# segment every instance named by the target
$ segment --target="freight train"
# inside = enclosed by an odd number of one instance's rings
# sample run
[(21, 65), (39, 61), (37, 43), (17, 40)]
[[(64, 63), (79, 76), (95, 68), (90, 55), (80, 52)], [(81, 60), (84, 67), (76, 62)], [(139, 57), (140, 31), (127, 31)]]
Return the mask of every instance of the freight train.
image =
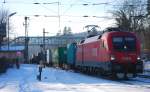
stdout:
[[(77, 71), (80, 71), (94, 73), (110, 76), (121, 78), (136, 77), (137, 74), (143, 72), (143, 63), (140, 58), (140, 44), (139, 40), (134, 33), (123, 31), (121, 29), (117, 28), (107, 28), (104, 32), (104, 33), (99, 35), (87, 38), (83, 40), (78, 44), (76, 43), (68, 44), (67, 49), (65, 48), (60, 47), (58, 50), (57, 53), (60, 53), (60, 54), (57, 54), (57, 57), (60, 60), (57, 62), (60, 62), (59, 65), (60, 66), (66, 65)], [(60, 52), (59, 50), (62, 49), (62, 51)], [(55, 52), (51, 54), (56, 54)], [(61, 54), (62, 52), (62, 55), (59, 55)], [(60, 58), (61, 56), (61, 60)]]

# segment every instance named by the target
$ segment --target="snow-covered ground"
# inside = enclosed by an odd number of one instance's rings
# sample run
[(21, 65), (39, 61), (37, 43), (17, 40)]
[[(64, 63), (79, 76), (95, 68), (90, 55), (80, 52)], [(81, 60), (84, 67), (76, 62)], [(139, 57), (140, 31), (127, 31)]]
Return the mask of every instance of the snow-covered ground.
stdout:
[(150, 61), (145, 61), (143, 62), (144, 68), (144, 73), (145, 75), (149, 75), (150, 77)]
[(144, 61), (144, 70), (149, 71), (150, 71), (150, 61), (146, 61), (145, 63)]
[(21, 68), (19, 69), (9, 69), (7, 72), (7, 73), (0, 75), (0, 92), (150, 92), (150, 78), (146, 84), (143, 83), (143, 84), (136, 82), (133, 85), (129, 83), (130, 84), (123, 83), (116, 81), (107, 80), (105, 79), (88, 76), (78, 73), (70, 72), (72, 71), (67, 71), (59, 69), (53, 68), (44, 68), (42, 74), (42, 81), (38, 81), (36, 78), (36, 77), (38, 73), (38, 67), (35, 65), (21, 65)]

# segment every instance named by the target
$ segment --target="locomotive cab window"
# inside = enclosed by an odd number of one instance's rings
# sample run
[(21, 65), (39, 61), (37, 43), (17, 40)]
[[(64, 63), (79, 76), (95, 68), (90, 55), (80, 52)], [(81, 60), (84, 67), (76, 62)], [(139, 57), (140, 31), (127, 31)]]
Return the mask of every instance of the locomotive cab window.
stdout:
[(113, 46), (114, 50), (121, 51), (135, 51), (136, 49), (136, 41), (134, 37), (113, 37), (112, 42), (113, 42)]
[(102, 48), (105, 49), (106, 49), (106, 46), (104, 40), (102, 42)]
[(81, 44), (84, 43), (85, 40), (81, 40), (80, 44), (81, 42)]

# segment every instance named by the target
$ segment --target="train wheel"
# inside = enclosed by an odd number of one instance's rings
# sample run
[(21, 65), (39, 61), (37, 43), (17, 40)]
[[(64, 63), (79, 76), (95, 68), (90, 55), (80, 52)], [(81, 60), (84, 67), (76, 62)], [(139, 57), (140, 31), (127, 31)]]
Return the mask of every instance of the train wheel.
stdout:
[(126, 73), (116, 73), (117, 80), (118, 79), (123, 79), (127, 78)]
[(118, 79), (117, 76), (117, 74), (116, 73), (112, 73), (110, 76), (111, 79)]
[(132, 73), (128, 73), (126, 76), (128, 77), (126, 78), (132, 78), (136, 77), (136, 74)]
[(92, 67), (87, 67), (87, 71), (90, 76), (91, 73), (90, 68)]
[(73, 70), (78, 73), (79, 72), (80, 72), (79, 66), (74, 66), (74, 69)]

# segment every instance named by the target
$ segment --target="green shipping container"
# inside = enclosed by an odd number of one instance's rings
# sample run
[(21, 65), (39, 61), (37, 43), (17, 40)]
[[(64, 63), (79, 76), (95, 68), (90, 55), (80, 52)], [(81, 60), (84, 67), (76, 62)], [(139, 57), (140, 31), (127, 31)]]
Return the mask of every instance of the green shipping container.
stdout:
[(68, 44), (67, 47), (67, 64), (74, 66), (75, 65), (76, 57), (76, 47), (77, 49), (76, 43), (70, 43), (72, 44)]
[(58, 56), (59, 64), (66, 64), (67, 62), (67, 47), (59, 47), (58, 50)]
[(58, 64), (60, 68), (61, 67), (65, 64), (67, 63), (67, 47), (59, 47), (51, 50), (52, 52), (52, 59), (53, 65), (57, 65), (58, 67)]

